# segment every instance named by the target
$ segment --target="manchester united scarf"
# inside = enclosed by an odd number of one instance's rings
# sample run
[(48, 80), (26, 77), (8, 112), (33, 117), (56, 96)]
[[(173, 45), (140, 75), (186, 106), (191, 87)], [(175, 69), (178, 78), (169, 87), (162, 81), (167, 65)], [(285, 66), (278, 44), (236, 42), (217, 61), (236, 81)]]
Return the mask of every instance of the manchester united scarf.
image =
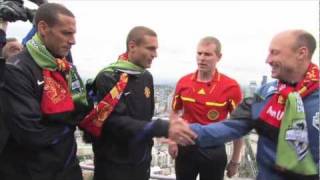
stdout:
[(303, 175), (313, 175), (317, 174), (317, 170), (310, 153), (309, 148), (308, 135), (302, 98), (313, 92), (319, 88), (319, 70), (317, 66), (311, 63), (304, 78), (304, 79), (299, 82), (295, 88), (294, 88), (283, 83), (279, 82), (278, 87), (278, 93), (275, 94), (261, 112), (260, 117), (261, 120), (277, 128), (280, 128), (278, 139), (277, 150), (276, 165), (284, 169)]
[(118, 103), (127, 85), (128, 81), (128, 74), (140, 74), (144, 72), (144, 69), (128, 61), (128, 57), (126, 53), (121, 55), (120, 54), (118, 61), (110, 65), (102, 70), (101, 72), (113, 72), (117, 70), (121, 72), (120, 77), (118, 81), (115, 85), (104, 97), (99, 103), (97, 103), (91, 112), (81, 121), (80, 126), (83, 129), (95, 137), (100, 137), (103, 124), (108, 118), (113, 111), (115, 107)]
[(42, 113), (46, 115), (63, 113), (72, 111), (75, 109), (75, 105), (88, 106), (88, 102), (86, 96), (86, 92), (80, 77), (76, 71), (75, 67), (64, 58), (60, 59), (53, 57), (44, 45), (37, 34), (35, 34), (32, 39), (27, 42), (26, 46), (28, 51), (32, 57), (35, 62), (42, 68), (43, 80), (44, 84), (42, 97), (41, 104), (41, 109)]

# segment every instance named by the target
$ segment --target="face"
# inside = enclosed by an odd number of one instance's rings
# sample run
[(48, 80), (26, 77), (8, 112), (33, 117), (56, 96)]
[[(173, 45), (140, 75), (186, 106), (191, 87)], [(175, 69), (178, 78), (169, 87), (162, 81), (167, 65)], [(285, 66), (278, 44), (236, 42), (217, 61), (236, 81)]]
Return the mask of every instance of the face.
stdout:
[(213, 71), (216, 67), (217, 62), (220, 60), (221, 56), (221, 54), (217, 54), (216, 51), (216, 45), (213, 43), (200, 43), (197, 48), (197, 57), (196, 55), (198, 70), (200, 72), (209, 72)]
[(283, 33), (274, 37), (270, 44), (269, 51), (269, 53), (266, 61), (271, 67), (271, 76), (274, 78), (285, 81), (291, 81), (299, 67), (298, 54), (292, 49), (294, 42), (294, 36), (291, 35), (287, 33)]
[(22, 44), (17, 41), (10, 41), (8, 42), (7, 42), (4, 48), (4, 52), (3, 52), (6, 59), (10, 58), (12, 56), (17, 54), (22, 51), (23, 47)]
[(133, 63), (145, 69), (151, 67), (152, 62), (155, 57), (157, 57), (157, 52), (158, 44), (157, 37), (155, 36), (144, 35), (144, 39), (139, 45), (134, 42), (130, 42), (129, 45), (129, 51), (132, 55), (132, 57), (131, 58)]
[(74, 36), (76, 32), (76, 23), (74, 17), (66, 16), (68, 15), (58, 14), (58, 22), (50, 28), (47, 23), (43, 21), (39, 21), (39, 31), (42, 36), (42, 39), (44, 43), (47, 48), (52, 54), (53, 56), (58, 57), (66, 57), (69, 52), (71, 48), (75, 43), (75, 38)]

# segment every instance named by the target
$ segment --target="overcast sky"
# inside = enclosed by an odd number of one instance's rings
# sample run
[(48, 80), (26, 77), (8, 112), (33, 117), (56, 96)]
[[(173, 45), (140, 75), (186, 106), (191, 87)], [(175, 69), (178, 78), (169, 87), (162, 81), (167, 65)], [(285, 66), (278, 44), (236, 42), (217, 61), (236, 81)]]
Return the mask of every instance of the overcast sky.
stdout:
[[(315, 0), (273, 1), (189, 1), (137, 1), (133, 0), (129, 1), (53, 0), (64, 4), (75, 14), (77, 22), (76, 44), (72, 49), (75, 64), (83, 77), (94, 77), (98, 71), (116, 59), (118, 55), (125, 51), (125, 41), (127, 34), (132, 27), (139, 25), (143, 25), (154, 29), (158, 34), (159, 45), (158, 56), (154, 61), (150, 70), (154, 77), (156, 83), (175, 82), (183, 75), (195, 71), (196, 67), (196, 45), (203, 36), (215, 36), (221, 41), (223, 57), (218, 66), (219, 71), (232, 77), (242, 84), (246, 84), (253, 79), (260, 83), (262, 74), (270, 76), (270, 68), (265, 62), (271, 38), (279, 32), (289, 29), (304, 29), (313, 34), (317, 39), (317, 45), (319, 45), (319, 2)], [(9, 36), (15, 36), (21, 39), (26, 33), (30, 27), (30, 23), (10, 23), (8, 31)], [(312, 61), (319, 63), (319, 54), (318, 47)]]

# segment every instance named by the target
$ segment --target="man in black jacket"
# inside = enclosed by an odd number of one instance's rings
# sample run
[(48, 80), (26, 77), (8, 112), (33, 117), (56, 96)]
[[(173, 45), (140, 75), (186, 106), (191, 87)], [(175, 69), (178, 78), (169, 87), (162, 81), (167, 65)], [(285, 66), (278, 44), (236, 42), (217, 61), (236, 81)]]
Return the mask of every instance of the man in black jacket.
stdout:
[(10, 132), (10, 136), (6, 145), (0, 157), (0, 177), (4, 179), (45, 180), (82, 180), (82, 175), (78, 160), (76, 156), (76, 143), (74, 135), (75, 126), (83, 117), (88, 107), (83, 86), (74, 66), (65, 59), (71, 47), (75, 42), (74, 35), (76, 31), (75, 20), (74, 15), (65, 7), (59, 4), (52, 3), (48, 3), (39, 7), (35, 17), (35, 22), (37, 29), (37, 33), (26, 45), (26, 49), (10, 59), (10, 63), (6, 65), (4, 94), (7, 99), (7, 115), (5, 122)]
[[(158, 42), (156, 33), (147, 27), (137, 26), (130, 31), (127, 40), (127, 52), (121, 55), (118, 61), (101, 71), (95, 79), (95, 89), (98, 101), (101, 101), (107, 95), (117, 96), (115, 91), (121, 96), (117, 104), (113, 105), (112, 99), (110, 102), (104, 101), (109, 107), (105, 109), (114, 108), (107, 118), (102, 119), (103, 123), (101, 136), (93, 140), (94, 161), (95, 167), (94, 180), (148, 180), (150, 176), (151, 151), (153, 144), (152, 137), (168, 137), (176, 141), (181, 144), (192, 141), (195, 135), (182, 120), (176, 124), (169, 124), (169, 121), (159, 120), (151, 121), (154, 111), (154, 94), (153, 77), (146, 69), (150, 67), (153, 60), (157, 55)], [(126, 85), (124, 89), (118, 88), (124, 84)], [(118, 90), (114, 90), (115, 86)]]

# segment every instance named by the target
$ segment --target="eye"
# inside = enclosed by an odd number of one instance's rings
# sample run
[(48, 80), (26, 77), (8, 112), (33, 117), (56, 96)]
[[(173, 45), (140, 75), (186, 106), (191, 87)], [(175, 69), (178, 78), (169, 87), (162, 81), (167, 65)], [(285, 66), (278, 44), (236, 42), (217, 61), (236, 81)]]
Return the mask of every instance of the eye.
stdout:
[(213, 54), (209, 53), (204, 53), (205, 56), (211, 56)]
[(274, 49), (270, 51), (270, 54), (273, 55), (277, 55), (281, 52), (278, 50), (274, 50)]

